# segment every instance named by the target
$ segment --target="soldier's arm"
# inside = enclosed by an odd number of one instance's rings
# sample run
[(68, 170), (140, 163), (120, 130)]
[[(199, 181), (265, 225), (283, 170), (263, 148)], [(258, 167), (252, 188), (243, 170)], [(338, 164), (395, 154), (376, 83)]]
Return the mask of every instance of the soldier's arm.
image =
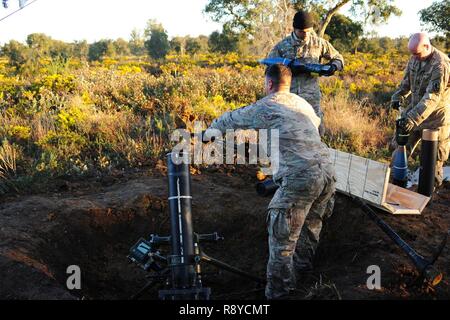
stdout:
[(342, 71), (344, 67), (344, 59), (342, 55), (327, 41), (323, 39), (322, 39), (321, 43), (322, 43), (321, 53), (321, 57), (322, 57), (330, 61), (330, 63), (335, 65), (337, 68), (337, 70)]
[(427, 87), (424, 95), (417, 105), (410, 110), (407, 115), (417, 126), (419, 125), (430, 116), (431, 113), (435, 110), (441, 99), (446, 89), (449, 78), (449, 69), (448, 65), (440, 64), (442, 65), (435, 66), (432, 72), (431, 79)]
[(281, 53), (279, 49), (278, 44), (274, 46), (274, 47), (269, 53), (267, 57), (268, 58), (273, 58), (282, 57)]
[(410, 93), (410, 87), (409, 68), (409, 62), (404, 72), (404, 76), (399, 86), (391, 98), (392, 103), (393, 101), (399, 101)]
[(227, 129), (248, 129), (255, 128), (256, 123), (255, 122), (258, 117), (258, 113), (260, 112), (260, 108), (257, 104), (253, 104), (248, 106), (240, 108), (231, 112), (226, 112), (221, 116), (213, 121), (209, 128), (213, 129), (217, 129), (224, 133), (225, 133)]

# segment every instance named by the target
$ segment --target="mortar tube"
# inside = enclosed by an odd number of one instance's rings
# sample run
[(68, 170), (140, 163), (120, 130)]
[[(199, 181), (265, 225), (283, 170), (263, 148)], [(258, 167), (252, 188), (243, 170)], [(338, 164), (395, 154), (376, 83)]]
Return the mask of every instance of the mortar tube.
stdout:
[(192, 200), (190, 175), (189, 166), (189, 154), (185, 153), (174, 154), (170, 153), (167, 156), (169, 195), (169, 203), (171, 226), (171, 248), (170, 267), (172, 271), (172, 284), (174, 289), (180, 289), (191, 288), (195, 280), (195, 262), (192, 260), (195, 254), (193, 230), (192, 217), (192, 209), (191, 204)]
[(438, 130), (424, 129), (422, 133), (422, 141), (420, 161), (421, 164), (420, 169), (419, 176), (418, 193), (430, 197), (434, 191), (435, 173), (436, 169), (438, 138)]

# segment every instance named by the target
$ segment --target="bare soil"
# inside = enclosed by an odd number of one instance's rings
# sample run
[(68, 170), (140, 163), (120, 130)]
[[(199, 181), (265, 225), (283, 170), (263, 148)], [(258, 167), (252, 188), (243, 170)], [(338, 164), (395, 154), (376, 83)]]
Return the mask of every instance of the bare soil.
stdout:
[[(151, 234), (169, 235), (170, 225), (168, 210), (166, 178), (163, 165), (159, 170), (97, 180), (93, 179), (80, 182), (56, 182), (52, 191), (43, 190), (41, 194), (25, 195), (0, 199), (0, 299), (127, 299), (139, 290), (148, 281), (146, 272), (128, 262), (126, 257), (131, 246), (141, 237), (147, 237)], [(446, 247), (436, 263), (436, 268), (444, 273), (443, 281), (437, 287), (431, 287), (418, 278), (418, 273), (404, 253), (359, 208), (343, 195), (338, 195), (333, 216), (326, 222), (315, 261), (315, 270), (298, 278), (298, 299), (450, 299), (450, 245)], [(211, 256), (258, 276), (264, 277), (268, 255), (266, 225), (266, 208), (270, 198), (259, 198), (255, 192), (255, 169), (249, 168), (228, 170), (220, 167), (193, 172), (192, 179), (194, 228), (197, 233), (217, 232), (225, 238), (222, 242), (205, 244), (201, 247)], [(450, 188), (447, 184), (435, 194), (432, 201), (420, 216), (396, 216), (377, 211), (412, 247), (425, 256), (431, 256), (450, 227)], [(205, 265), (204, 285), (212, 289), (212, 299), (264, 299), (263, 288), (249, 280)], [(82, 272), (82, 290), (68, 290), (66, 286), (67, 275), (66, 270), (69, 265), (78, 265)], [(381, 290), (369, 290), (366, 285), (369, 265), (378, 265), (381, 270)], [(144, 294), (143, 299), (157, 299), (157, 287)]]

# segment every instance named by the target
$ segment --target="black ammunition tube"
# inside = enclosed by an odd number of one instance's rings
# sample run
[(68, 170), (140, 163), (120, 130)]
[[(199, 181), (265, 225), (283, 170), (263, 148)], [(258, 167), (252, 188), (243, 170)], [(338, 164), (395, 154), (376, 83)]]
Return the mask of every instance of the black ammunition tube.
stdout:
[(273, 195), (279, 187), (272, 179), (266, 179), (266, 180), (258, 182), (256, 185), (256, 190), (258, 195), (265, 197), (267, 197)]
[(422, 133), (422, 140), (420, 162), (419, 182), (418, 189), (419, 193), (429, 197), (432, 195), (434, 188), (435, 175), (437, 156), (438, 134), (438, 130), (434, 130), (424, 129)]

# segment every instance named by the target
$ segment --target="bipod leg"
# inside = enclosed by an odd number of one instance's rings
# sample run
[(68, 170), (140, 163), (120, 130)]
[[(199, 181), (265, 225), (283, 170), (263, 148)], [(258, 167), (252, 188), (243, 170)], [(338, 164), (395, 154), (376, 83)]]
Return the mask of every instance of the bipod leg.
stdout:
[(154, 285), (156, 284), (156, 282), (155, 280), (151, 280), (142, 288), (135, 294), (132, 296), (131, 296), (129, 300), (137, 300), (149, 289)]
[(385, 233), (396, 244), (404, 251), (413, 263), (416, 268), (427, 281), (433, 286), (439, 284), (443, 276), (433, 265), (437, 258), (444, 248), (446, 241), (446, 237), (441, 244), (435, 256), (432, 261), (429, 261), (418, 253), (405, 241), (383, 220), (379, 217), (369, 205), (362, 200), (353, 196), (351, 197), (361, 208)]
[(163, 269), (160, 275), (151, 276), (152, 280), (151, 280), (143, 287), (136, 293), (132, 296), (131, 296), (129, 300), (138, 300), (145, 292), (158, 283), (158, 280), (164, 279), (166, 276), (169, 270), (167, 269)]
[(241, 276), (252, 280), (256, 282), (261, 284), (265, 284), (266, 280), (255, 276), (235, 267), (232, 266), (209, 256), (203, 252), (200, 253), (201, 261), (203, 261), (209, 264), (225, 270), (230, 272)]

